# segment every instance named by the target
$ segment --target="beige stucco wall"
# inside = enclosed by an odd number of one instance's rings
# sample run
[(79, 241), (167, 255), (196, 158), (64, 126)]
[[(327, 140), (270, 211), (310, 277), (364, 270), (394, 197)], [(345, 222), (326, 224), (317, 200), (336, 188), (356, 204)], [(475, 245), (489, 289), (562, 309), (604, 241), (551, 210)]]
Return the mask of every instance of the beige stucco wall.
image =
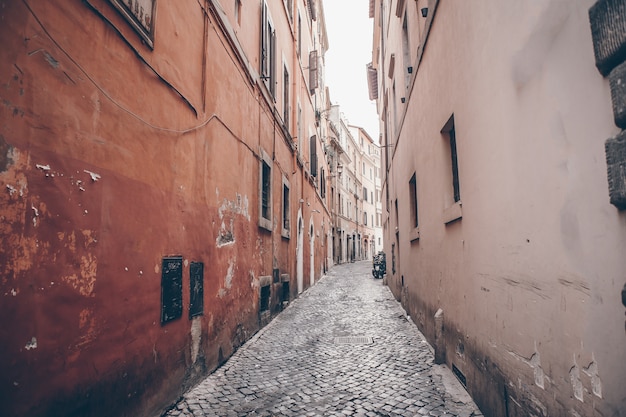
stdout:
[[(619, 132), (613, 123), (609, 87), (595, 67), (588, 14), (592, 1), (469, 2), (440, 0), (403, 117), (404, 104), (397, 102), (400, 134), (388, 178), (389, 196), (384, 250), (390, 255), (398, 226), (398, 272), (389, 279), (391, 288), (433, 342), (435, 332), (433, 314), (443, 308), (446, 362), (457, 367), (467, 378), (468, 388), (488, 415), (602, 415), (625, 416), (626, 335), (620, 295), (626, 269), (626, 215), (609, 204), (603, 141)], [(441, 129), (453, 113), (455, 122), (462, 208), (462, 219), (444, 225), (444, 212), (453, 203), (449, 156)], [(419, 239), (411, 242), (408, 236), (415, 236), (409, 225), (409, 180), (416, 171), (419, 212)], [(401, 19), (393, 15), (389, 20), (386, 64), (390, 53), (401, 56)], [(413, 3), (407, 2), (411, 19), (419, 17)], [(396, 60), (396, 82), (404, 78)], [(398, 200), (399, 225), (395, 219), (394, 202)], [(392, 82), (386, 78), (387, 92)]]

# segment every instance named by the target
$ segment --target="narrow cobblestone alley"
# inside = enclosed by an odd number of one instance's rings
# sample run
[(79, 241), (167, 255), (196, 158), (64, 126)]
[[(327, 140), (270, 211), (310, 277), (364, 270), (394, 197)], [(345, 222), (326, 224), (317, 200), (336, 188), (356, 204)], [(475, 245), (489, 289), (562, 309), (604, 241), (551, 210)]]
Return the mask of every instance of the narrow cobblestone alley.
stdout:
[(370, 276), (371, 261), (337, 266), (236, 352), (227, 363), (186, 394), (165, 416), (417, 416), (483, 416), (447, 368), (434, 365), (432, 349), (413, 323), (407, 320), (403, 310), (387, 288)]

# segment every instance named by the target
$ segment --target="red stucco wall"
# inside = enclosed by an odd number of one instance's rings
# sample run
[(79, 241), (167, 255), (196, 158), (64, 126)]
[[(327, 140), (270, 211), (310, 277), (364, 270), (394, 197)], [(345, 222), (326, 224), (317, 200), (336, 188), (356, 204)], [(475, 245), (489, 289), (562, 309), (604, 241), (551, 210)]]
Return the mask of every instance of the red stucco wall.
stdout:
[[(144, 45), (126, 21), (105, 1), (52, 0), (46, 1), (4, 1), (0, 10), (0, 211), (0, 315), (5, 319), (0, 331), (0, 406), (3, 415), (43, 416), (153, 415), (176, 399), (186, 388), (224, 360), (259, 328), (259, 276), (272, 275), (273, 268), (290, 275), (292, 298), (296, 296), (295, 270), (296, 230), (292, 229), (291, 239), (280, 238), (282, 175), (289, 176), (294, 225), (300, 197), (315, 204), (304, 208), (307, 220), (313, 207), (322, 208), (317, 192), (306, 182), (264, 96), (229, 45), (215, 15), (204, 16), (200, 2), (158, 2), (154, 51)], [(161, 258), (173, 255), (183, 256), (183, 317), (161, 326)], [(273, 232), (258, 228), (258, 157), (260, 147), (273, 156)], [(204, 262), (204, 315), (189, 320), (189, 262)], [(251, 48), (248, 53), (250, 67), (258, 68), (258, 52)], [(258, 9), (248, 8), (244, 20), (258, 22)], [(325, 248), (318, 247), (315, 258), (320, 272)], [(249, 45), (259, 31), (254, 26), (244, 38)], [(278, 298), (273, 293), (272, 312), (278, 312)], [(309, 269), (305, 255), (305, 286)], [(306, 237), (304, 253), (309, 254)]]

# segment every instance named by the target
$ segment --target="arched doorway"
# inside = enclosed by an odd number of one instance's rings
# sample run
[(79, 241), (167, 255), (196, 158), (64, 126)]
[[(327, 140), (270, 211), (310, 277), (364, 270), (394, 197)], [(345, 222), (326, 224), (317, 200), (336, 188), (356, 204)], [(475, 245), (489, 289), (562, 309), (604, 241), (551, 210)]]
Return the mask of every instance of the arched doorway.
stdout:
[(303, 293), (303, 223), (301, 213), (299, 210), (298, 215), (297, 240), (296, 257), (296, 268), (297, 284), (298, 294)]
[(310, 221), (310, 246), (309, 244), (310, 250), (310, 283), (311, 287), (314, 284), (315, 280), (314, 254), (315, 250), (315, 239), (314, 228), (312, 218)]

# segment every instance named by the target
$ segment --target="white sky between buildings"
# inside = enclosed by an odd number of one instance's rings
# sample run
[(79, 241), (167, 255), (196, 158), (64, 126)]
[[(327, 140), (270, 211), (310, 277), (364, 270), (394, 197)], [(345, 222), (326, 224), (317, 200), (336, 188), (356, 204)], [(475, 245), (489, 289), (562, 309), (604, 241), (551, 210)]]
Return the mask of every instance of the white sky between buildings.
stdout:
[(329, 49), (326, 54), (326, 83), (329, 87), (332, 104), (339, 104), (342, 111), (350, 124), (363, 127), (373, 140), (378, 145), (379, 125), (375, 102), (369, 100), (367, 81), (366, 66), (372, 59), (372, 41), (373, 21), (369, 17), (369, 0), (324, 0), (324, 6), (329, 42)]

